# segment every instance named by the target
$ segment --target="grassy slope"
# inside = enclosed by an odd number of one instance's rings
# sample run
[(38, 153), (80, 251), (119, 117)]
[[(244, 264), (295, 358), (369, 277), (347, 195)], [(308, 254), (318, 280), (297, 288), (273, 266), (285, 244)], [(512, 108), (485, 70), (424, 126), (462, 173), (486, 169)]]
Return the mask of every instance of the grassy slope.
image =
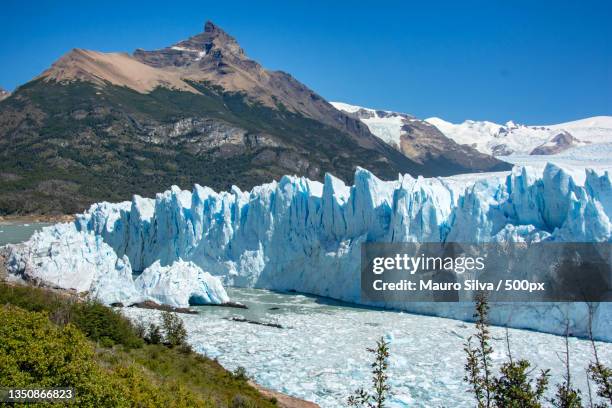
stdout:
[(20, 386), (75, 387), (79, 406), (201, 407), (273, 407), (276, 403), (264, 397), (246, 382), (235, 377), (214, 361), (185, 349), (143, 343), (129, 322), (115, 311), (100, 305), (77, 302), (66, 295), (42, 289), (0, 284), (0, 317), (3, 323), (0, 327), (0, 387)]

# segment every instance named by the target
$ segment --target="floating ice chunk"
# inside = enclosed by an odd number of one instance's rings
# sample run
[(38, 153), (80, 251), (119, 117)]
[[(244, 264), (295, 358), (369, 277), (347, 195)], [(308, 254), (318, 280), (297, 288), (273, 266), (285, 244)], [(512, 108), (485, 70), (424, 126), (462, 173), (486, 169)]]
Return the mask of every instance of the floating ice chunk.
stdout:
[(135, 284), (142, 294), (156, 302), (176, 307), (186, 307), (197, 304), (221, 304), (229, 302), (229, 298), (219, 279), (204, 271), (192, 262), (186, 262), (179, 259), (171, 265), (164, 266), (158, 261), (145, 270), (136, 280)]

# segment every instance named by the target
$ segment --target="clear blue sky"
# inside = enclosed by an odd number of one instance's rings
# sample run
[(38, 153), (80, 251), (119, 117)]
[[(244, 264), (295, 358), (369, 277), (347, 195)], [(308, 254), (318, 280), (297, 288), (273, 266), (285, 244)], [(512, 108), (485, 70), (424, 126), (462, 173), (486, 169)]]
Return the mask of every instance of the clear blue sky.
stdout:
[(370, 107), (408, 112), (420, 117), (439, 116), (448, 120), (483, 119), (504, 122), (510, 119), (528, 124), (548, 124), (596, 115), (612, 115), (612, 1), (417, 1), (388, 2), (374, 1), (217, 1), (43, 1), (38, 2), (5, 0), (0, 5), (0, 86), (11, 89), (33, 78), (69, 49), (76, 47), (108, 51), (132, 51), (136, 48), (159, 48), (201, 31), (204, 21), (210, 19), (236, 37), (248, 54), (268, 68), (287, 71), (329, 100), (338, 100)]

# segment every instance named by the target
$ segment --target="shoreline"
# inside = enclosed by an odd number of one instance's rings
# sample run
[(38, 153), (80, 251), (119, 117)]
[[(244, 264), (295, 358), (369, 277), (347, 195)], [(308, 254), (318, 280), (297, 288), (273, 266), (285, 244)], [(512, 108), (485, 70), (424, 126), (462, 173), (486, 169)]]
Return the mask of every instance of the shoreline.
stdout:
[(285, 394), (266, 388), (258, 384), (251, 380), (247, 382), (260, 393), (267, 398), (273, 398), (277, 401), (277, 405), (282, 408), (320, 408), (320, 406), (313, 402), (301, 399)]
[(7, 223), (50, 223), (71, 222), (75, 220), (75, 215), (63, 214), (53, 215), (35, 214), (30, 215), (10, 215), (0, 216), (0, 224)]

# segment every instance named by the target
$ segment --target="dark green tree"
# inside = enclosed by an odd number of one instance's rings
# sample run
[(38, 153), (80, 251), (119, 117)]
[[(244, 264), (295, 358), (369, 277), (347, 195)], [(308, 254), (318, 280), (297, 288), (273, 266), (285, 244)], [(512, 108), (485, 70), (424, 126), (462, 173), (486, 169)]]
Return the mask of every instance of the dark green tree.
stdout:
[(476, 334), (468, 338), (464, 349), (467, 356), (465, 367), (466, 374), (464, 379), (470, 386), (475, 397), (478, 408), (541, 408), (543, 397), (548, 384), (549, 374), (548, 370), (541, 372), (534, 385), (529, 376), (531, 365), (527, 360), (513, 360), (510, 348), (508, 332), (506, 332), (506, 339), (508, 351), (508, 361), (501, 366), (499, 376), (495, 377), (492, 373), (492, 366), (491, 355), (493, 351), (491, 344), (491, 335), (489, 330), (488, 315), (489, 310), (488, 301), (484, 293), (476, 296), (476, 312), (474, 316), (476, 320)]
[(549, 376), (548, 370), (542, 371), (536, 381), (535, 388), (533, 386), (532, 381), (529, 377), (529, 372), (532, 365), (526, 360), (522, 359), (515, 361), (510, 361), (503, 364), (500, 369), (500, 373), (499, 377), (494, 378), (492, 386), (492, 396), (493, 402), (492, 406), (502, 408), (538, 408), (542, 407), (543, 395), (547, 388)]
[(389, 353), (389, 344), (381, 337), (377, 342), (376, 348), (368, 348), (367, 351), (375, 355), (375, 359), (371, 365), (372, 369), (372, 379), (373, 389), (371, 393), (361, 389), (356, 390), (354, 394), (348, 398), (348, 405), (353, 406), (373, 408), (383, 408), (386, 400), (390, 392), (390, 387), (388, 384), (388, 374), (387, 376)]
[(596, 360), (596, 362), (590, 364), (589, 369), (590, 377), (597, 386), (597, 396), (606, 401), (595, 405), (596, 408), (608, 408), (612, 406), (612, 369), (604, 365)]
[(582, 406), (580, 391), (572, 387), (570, 367), (569, 340), (569, 322), (566, 326), (565, 337), (565, 353), (564, 362), (566, 370), (564, 377), (564, 381), (560, 384), (557, 385), (557, 390), (555, 396), (551, 401), (554, 408), (581, 408)]
[(589, 319), (588, 323), (589, 335), (593, 351), (594, 361), (589, 364), (588, 371), (590, 379), (594, 382), (597, 387), (597, 396), (601, 398), (604, 402), (601, 402), (594, 405), (595, 408), (605, 408), (612, 407), (612, 369), (601, 362), (592, 332), (592, 317), (594, 312), (593, 305), (589, 303)]
[(149, 326), (145, 339), (149, 344), (161, 344), (163, 340), (163, 338), (160, 327), (159, 326), (152, 323)]
[(479, 293), (476, 297), (476, 310), (473, 317), (476, 319), (476, 335), (468, 337), (464, 347), (467, 357), (465, 368), (466, 373), (464, 380), (469, 383), (474, 394), (479, 408), (487, 408), (491, 407), (491, 392), (493, 387), (491, 369), (491, 355), (493, 351), (490, 343), (491, 337), (489, 329), (488, 318), (489, 308), (486, 295)]
[(185, 346), (186, 344), (187, 332), (185, 328), (182, 320), (176, 313), (168, 312), (162, 312), (162, 327), (165, 334), (165, 338), (166, 342), (172, 347), (179, 346)]

